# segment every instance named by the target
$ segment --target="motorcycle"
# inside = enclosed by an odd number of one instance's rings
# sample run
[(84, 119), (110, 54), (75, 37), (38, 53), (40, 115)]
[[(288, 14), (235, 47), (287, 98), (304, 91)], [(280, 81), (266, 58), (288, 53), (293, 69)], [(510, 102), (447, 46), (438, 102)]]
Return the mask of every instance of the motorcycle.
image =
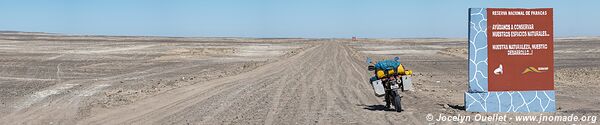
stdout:
[[(368, 66), (368, 70), (373, 72), (374, 76), (370, 80), (376, 96), (385, 96), (386, 104), (391, 102), (394, 107), (395, 111), (400, 112), (402, 111), (402, 108), (400, 91), (412, 90), (412, 85), (410, 76), (413, 72), (410, 70), (405, 70), (404, 66), (399, 62), (399, 58), (397, 56), (394, 61), (388, 60), (384, 60), (384, 62), (377, 62), (377, 64)], [(368, 58), (368, 63), (372, 65), (370, 57)]]

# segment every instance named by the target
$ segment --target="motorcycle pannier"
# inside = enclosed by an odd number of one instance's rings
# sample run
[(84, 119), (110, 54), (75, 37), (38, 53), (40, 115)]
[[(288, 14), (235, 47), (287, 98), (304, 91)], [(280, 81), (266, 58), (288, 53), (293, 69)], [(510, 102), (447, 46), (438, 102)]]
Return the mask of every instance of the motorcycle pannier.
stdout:
[(384, 94), (385, 96), (385, 90), (383, 84), (381, 80), (374, 80), (376, 81), (372, 81), (372, 86), (375, 92), (375, 95), (379, 97), (383, 96)]

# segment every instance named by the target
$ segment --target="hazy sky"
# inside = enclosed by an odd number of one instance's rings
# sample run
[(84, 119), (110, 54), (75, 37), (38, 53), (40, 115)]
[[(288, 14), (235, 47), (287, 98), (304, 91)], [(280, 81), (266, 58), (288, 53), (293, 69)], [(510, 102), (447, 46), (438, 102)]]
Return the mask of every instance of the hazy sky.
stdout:
[(394, 0), (284, 0), (193, 0), (185, 1), (163, 0), (5, 0), (0, 0), (0, 30), (48, 32), (72, 34), (121, 35), (178, 36), (221, 37), (335, 37), (346, 38), (351, 36), (381, 38), (424, 37), (467, 37), (467, 10), (471, 7), (499, 7), (554, 8), (555, 35), (559, 37), (564, 36), (600, 36), (600, 0), (496, 0), (492, 1), (486, 0), (416, 0), (412, 1)]

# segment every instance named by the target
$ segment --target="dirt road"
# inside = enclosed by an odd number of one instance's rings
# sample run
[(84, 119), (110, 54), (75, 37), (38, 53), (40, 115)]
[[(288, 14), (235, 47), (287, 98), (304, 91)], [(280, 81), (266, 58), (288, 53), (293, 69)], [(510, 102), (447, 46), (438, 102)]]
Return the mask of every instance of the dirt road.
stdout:
[[(379, 107), (383, 104), (381, 99), (374, 96), (370, 87), (367, 83), (368, 73), (365, 69), (366, 64), (352, 56), (355, 52), (343, 44), (331, 41), (309, 49), (293, 57), (261, 67), (250, 72), (218, 80), (174, 90), (167, 93), (132, 104), (118, 109), (108, 110), (93, 116), (80, 122), (82, 124), (136, 124), (145, 123), (172, 124), (188, 123), (201, 124), (313, 124), (338, 124), (342, 123), (377, 124), (387, 124), (391, 122), (402, 122), (392, 120), (397, 115), (376, 111), (372, 107)], [(423, 121), (409, 115), (412, 122)], [(410, 107), (406, 113), (410, 113)]]

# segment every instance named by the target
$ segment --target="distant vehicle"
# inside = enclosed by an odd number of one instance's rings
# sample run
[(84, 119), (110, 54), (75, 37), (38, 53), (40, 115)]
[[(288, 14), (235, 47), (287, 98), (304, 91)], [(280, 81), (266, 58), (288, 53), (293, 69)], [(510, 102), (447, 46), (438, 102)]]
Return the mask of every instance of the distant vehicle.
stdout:
[(374, 65), (369, 57), (366, 62), (369, 63), (368, 70), (373, 72), (374, 76), (370, 78), (371, 84), (375, 92), (375, 95), (380, 97), (385, 96), (386, 105), (386, 109), (390, 109), (390, 104), (392, 104), (397, 112), (401, 112), (402, 111), (400, 91), (398, 91), (399, 89), (403, 91), (412, 89), (412, 85), (411, 81), (412, 70), (406, 70), (404, 66), (399, 62), (399, 57), (395, 57), (394, 60), (385, 60), (377, 61)]

